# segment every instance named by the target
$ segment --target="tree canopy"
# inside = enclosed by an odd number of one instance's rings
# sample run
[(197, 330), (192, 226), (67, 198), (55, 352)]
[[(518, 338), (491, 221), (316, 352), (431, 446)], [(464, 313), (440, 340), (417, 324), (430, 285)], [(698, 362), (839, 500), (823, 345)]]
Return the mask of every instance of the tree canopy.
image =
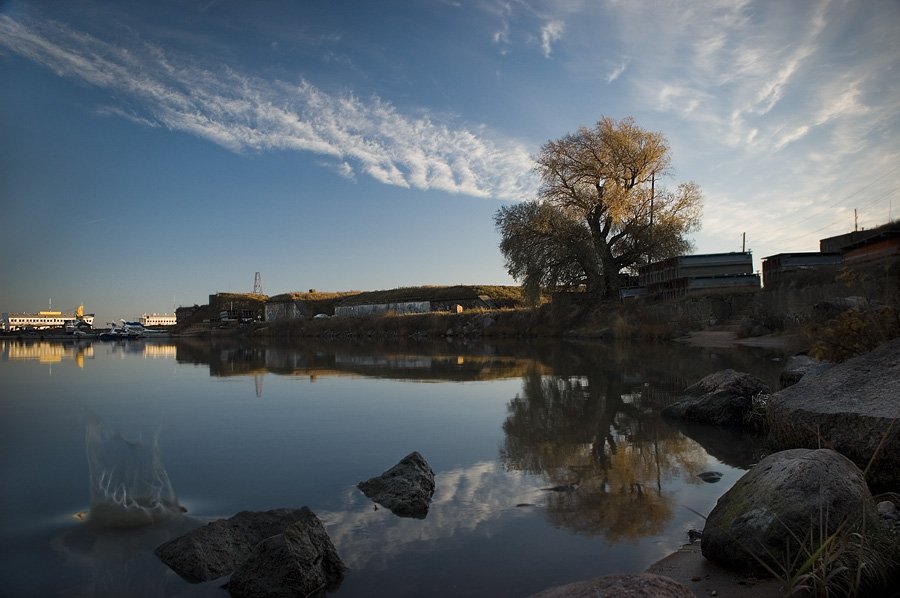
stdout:
[(500, 248), (510, 275), (520, 282), (530, 297), (536, 297), (541, 288), (586, 286), (588, 292), (606, 298), (615, 297), (623, 282), (623, 274), (651, 261), (686, 253), (692, 248), (686, 234), (699, 228), (702, 198), (699, 186), (693, 182), (681, 183), (671, 190), (661, 186), (661, 180), (669, 174), (671, 159), (668, 143), (661, 133), (648, 131), (638, 126), (631, 117), (618, 121), (604, 117), (593, 128), (581, 127), (577, 132), (546, 143), (534, 161), (541, 183), (536, 200), (504, 207), (495, 214), (495, 224), (501, 235)]

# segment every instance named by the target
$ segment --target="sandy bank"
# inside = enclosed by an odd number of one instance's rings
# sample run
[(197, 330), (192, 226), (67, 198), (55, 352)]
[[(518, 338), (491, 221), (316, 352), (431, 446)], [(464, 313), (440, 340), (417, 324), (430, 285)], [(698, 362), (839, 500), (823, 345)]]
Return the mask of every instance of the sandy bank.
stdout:
[(712, 348), (733, 348), (741, 346), (782, 350), (789, 353), (795, 353), (807, 350), (809, 346), (807, 339), (802, 335), (798, 334), (770, 335), (739, 338), (736, 332), (729, 330), (702, 330), (692, 332), (682, 337), (674, 339), (678, 342), (694, 346)]
[(647, 572), (672, 578), (689, 588), (696, 596), (703, 597), (716, 596), (720, 598), (776, 598), (783, 595), (781, 583), (773, 579), (762, 580), (734, 573), (716, 565), (702, 556), (699, 543), (685, 545), (677, 551), (652, 565)]

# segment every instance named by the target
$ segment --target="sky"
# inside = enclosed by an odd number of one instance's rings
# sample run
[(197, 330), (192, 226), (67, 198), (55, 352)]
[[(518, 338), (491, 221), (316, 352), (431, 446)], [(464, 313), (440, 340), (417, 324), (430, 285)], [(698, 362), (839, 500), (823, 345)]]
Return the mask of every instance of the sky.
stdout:
[(645, 129), (663, 132), (671, 147), (673, 171), (663, 185), (694, 180), (704, 192), (703, 228), (692, 237), (697, 253), (741, 251), (744, 237), (758, 270), (762, 256), (817, 249), (821, 238), (881, 224), (900, 216), (900, 5), (896, 0), (786, 2), (746, 0), (389, 0), (371, 1), (0, 0), (0, 311), (69, 310), (82, 303), (101, 323), (206, 302), (211, 292), (251, 292), (258, 271), (264, 292), (371, 290), (428, 284), (515, 284), (506, 271), (493, 218), (498, 208), (538, 196), (533, 158), (544, 144), (604, 118), (632, 118)]

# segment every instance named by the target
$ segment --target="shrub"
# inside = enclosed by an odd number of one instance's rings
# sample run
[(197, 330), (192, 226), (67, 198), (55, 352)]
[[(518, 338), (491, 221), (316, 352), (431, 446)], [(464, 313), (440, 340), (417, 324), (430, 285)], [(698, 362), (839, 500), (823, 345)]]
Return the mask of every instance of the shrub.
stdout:
[(838, 362), (869, 352), (885, 341), (900, 337), (900, 310), (894, 307), (884, 306), (875, 308), (863, 306), (847, 310), (823, 324), (811, 326), (810, 335), (812, 341), (811, 352), (817, 359)]

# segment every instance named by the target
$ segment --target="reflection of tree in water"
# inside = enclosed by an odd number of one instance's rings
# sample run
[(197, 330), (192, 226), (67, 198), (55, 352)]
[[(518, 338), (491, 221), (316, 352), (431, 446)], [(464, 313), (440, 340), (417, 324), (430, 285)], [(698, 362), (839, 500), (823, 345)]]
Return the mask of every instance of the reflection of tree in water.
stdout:
[(501, 458), (507, 468), (544, 476), (551, 490), (546, 491), (547, 515), (555, 524), (590, 534), (602, 533), (611, 541), (657, 534), (672, 515), (671, 499), (662, 492), (662, 483), (683, 470), (688, 479), (694, 479), (705, 463), (705, 454), (700, 447), (666, 425), (616, 370), (595, 370), (586, 377), (543, 376), (536, 372), (524, 377), (522, 394), (511, 400), (503, 427), (506, 436)]

